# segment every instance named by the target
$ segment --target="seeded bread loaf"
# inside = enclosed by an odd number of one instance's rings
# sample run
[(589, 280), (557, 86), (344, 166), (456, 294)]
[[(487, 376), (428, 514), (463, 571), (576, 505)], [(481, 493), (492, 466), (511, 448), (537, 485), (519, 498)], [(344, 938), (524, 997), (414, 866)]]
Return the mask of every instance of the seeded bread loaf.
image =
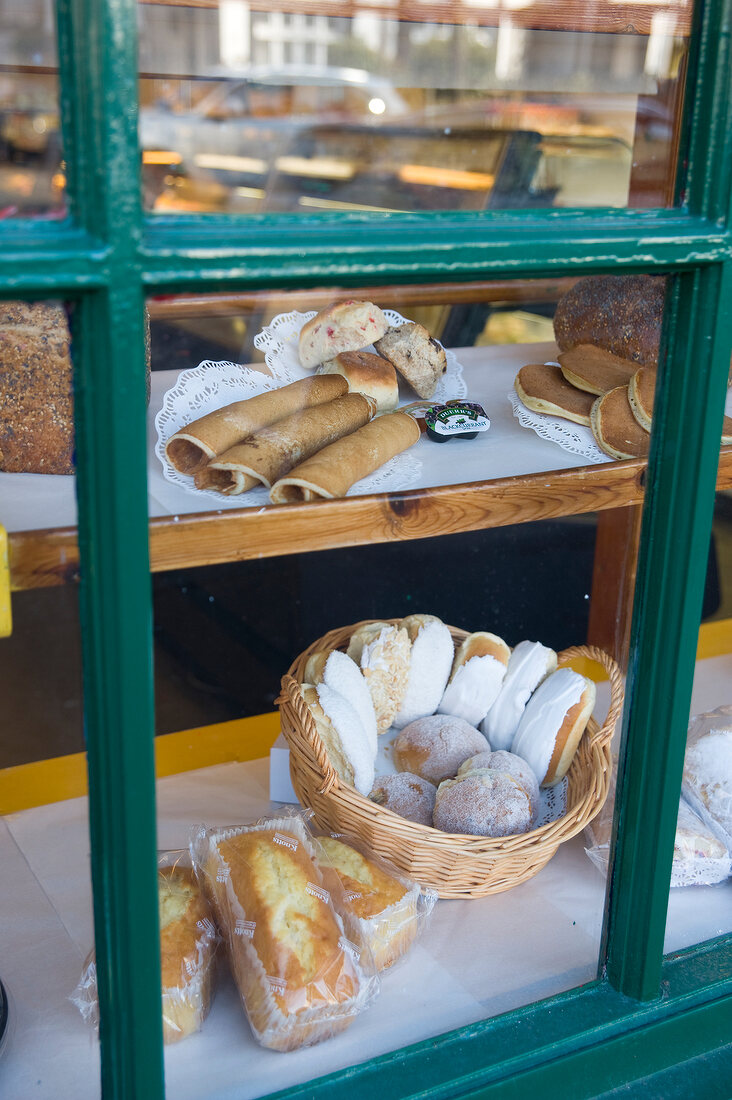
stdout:
[(25, 472), (67, 474), (73, 472), (73, 406), (69, 327), (63, 307), (58, 303), (9, 301), (0, 303), (0, 470), (7, 472)]

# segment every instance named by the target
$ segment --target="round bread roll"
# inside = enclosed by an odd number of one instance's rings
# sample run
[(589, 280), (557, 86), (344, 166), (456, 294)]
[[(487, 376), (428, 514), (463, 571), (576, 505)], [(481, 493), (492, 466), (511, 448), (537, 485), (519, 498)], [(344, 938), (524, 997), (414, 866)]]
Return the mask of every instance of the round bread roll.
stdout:
[(399, 399), (398, 381), (395, 368), (381, 356), (363, 351), (344, 352), (321, 364), (317, 369), (316, 374), (337, 374), (343, 376), (348, 384), (349, 392), (359, 392), (373, 398), (377, 404), (377, 414), (392, 411), (397, 407)]
[(373, 788), (369, 796), (370, 800), (393, 812), (399, 816), (423, 825), (431, 826), (437, 787), (432, 782), (418, 775), (406, 771), (393, 774), (381, 775), (376, 778)]
[(553, 786), (561, 780), (568, 770), (595, 704), (596, 690), (594, 682), (568, 668), (563, 668), (554, 672), (543, 681), (529, 700), (516, 732), (511, 750), (528, 762), (539, 780), (540, 786)]
[(400, 627), (384, 623), (376, 622), (366, 624), (353, 634), (348, 647), (347, 655), (359, 664), (368, 687), (375, 710), (378, 734), (382, 734), (391, 727), (406, 690), (409, 672), (409, 658), (411, 645), (407, 631)]
[(532, 823), (535, 819), (540, 797), (539, 783), (537, 778), (527, 761), (515, 754), (504, 750), (497, 750), (478, 754), (464, 761), (457, 772), (457, 778), (462, 778), (474, 771), (485, 768), (506, 772), (513, 777), (526, 792), (531, 802)]
[(320, 312), (303, 326), (300, 333), (298, 347), (300, 360), (304, 368), (313, 368), (344, 352), (362, 350), (372, 344), (386, 333), (389, 328), (389, 322), (379, 307), (368, 301), (349, 300), (332, 304)]
[(532, 820), (530, 799), (523, 787), (509, 773), (490, 769), (478, 769), (463, 777), (442, 782), (438, 788), (433, 816), (434, 827), (450, 833), (502, 837), (526, 832), (530, 829)]
[(543, 679), (557, 667), (557, 657), (556, 652), (540, 643), (526, 640), (518, 643), (511, 653), (506, 674), (497, 697), (479, 727), (495, 750), (510, 749), (515, 733), (529, 697)]
[(498, 696), (505, 676), (510, 655), (510, 650), (506, 643), (496, 635), (485, 632), (477, 632), (467, 636), (455, 655), (451, 677), (438, 708), (438, 712), (459, 716), (473, 726), (478, 726)]
[(442, 698), (452, 666), (454, 655), (454, 646), (449, 628), (437, 617), (424, 614), (414, 614), (401, 620), (400, 625), (407, 630), (411, 643), (408, 679), (405, 693), (393, 722), (394, 727), (400, 729), (419, 718), (434, 714)]
[(316, 729), (336, 773), (343, 782), (352, 786), (363, 795), (368, 795), (373, 785), (374, 777), (374, 759), (366, 732), (357, 713), (349, 701), (322, 682), (317, 687), (309, 684), (301, 685), (301, 693), (315, 722)]
[(434, 783), (439, 783), (444, 779), (455, 776), (461, 763), (470, 756), (490, 749), (490, 745), (479, 731), (463, 719), (452, 715), (437, 714), (418, 719), (406, 726), (393, 741), (393, 761), (399, 771), (411, 772)]

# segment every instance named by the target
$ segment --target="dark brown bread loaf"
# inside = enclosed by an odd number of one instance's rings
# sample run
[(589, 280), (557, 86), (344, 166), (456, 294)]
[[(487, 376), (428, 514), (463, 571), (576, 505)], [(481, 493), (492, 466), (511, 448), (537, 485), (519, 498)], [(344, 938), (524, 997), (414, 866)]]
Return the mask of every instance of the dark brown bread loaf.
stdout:
[(69, 327), (64, 309), (59, 303), (0, 302), (0, 470), (8, 472), (31, 472), (65, 474), (73, 472), (73, 406)]
[(556, 341), (561, 352), (570, 350), (579, 345), (595, 345), (623, 358), (647, 366), (657, 366), (666, 281), (664, 277), (641, 275), (623, 276), (590, 276), (579, 280), (560, 300), (555, 311), (554, 326)]

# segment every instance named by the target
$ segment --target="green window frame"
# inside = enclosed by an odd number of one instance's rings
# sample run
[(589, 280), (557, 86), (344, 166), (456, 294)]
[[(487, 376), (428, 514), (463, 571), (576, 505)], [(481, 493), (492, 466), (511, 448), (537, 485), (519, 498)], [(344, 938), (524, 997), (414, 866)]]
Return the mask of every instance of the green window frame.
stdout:
[(575, 1098), (663, 1072), (667, 1097), (680, 1079), (678, 1065), (696, 1059), (694, 1097), (709, 1095), (729, 1074), (732, 1027), (732, 935), (663, 959), (663, 941), (676, 815), (716, 478), (719, 434), (732, 338), (730, 62), (731, 0), (701, 0), (696, 7), (680, 160), (686, 162), (677, 209), (652, 211), (584, 210), (386, 215), (278, 215), (241, 219), (222, 216), (145, 218), (140, 206), (137, 113), (136, 0), (58, 0), (61, 103), (71, 216), (63, 223), (19, 221), (0, 228), (0, 295), (74, 300), (81, 605), (103, 1097), (160, 1100), (164, 1095), (159, 973), (150, 580), (146, 497), (144, 303), (146, 294), (339, 284), (451, 281), (643, 270), (676, 274), (667, 309), (667, 341), (648, 469), (618, 790), (620, 827), (609, 885), (598, 980), (555, 997), (287, 1091), (289, 1097), (371, 1096), (521, 1096), (538, 1087), (548, 1096), (565, 1096), (569, 1073)]

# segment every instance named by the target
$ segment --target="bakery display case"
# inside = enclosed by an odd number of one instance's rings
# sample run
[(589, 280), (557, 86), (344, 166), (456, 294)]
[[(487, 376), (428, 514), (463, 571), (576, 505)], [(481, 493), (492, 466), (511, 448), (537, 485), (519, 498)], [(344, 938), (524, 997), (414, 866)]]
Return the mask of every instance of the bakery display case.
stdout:
[[(75, 750), (47, 760), (25, 748), (0, 774), (1, 873), (23, 887), (3, 901), (2, 1056), (10, 1096), (47, 1095), (214, 1098), (235, 1095), (512, 1095), (528, 1086), (595, 1097), (620, 1089), (669, 1095), (693, 1072), (698, 1096), (713, 1096), (729, 1062), (730, 930), (724, 808), (730, 643), (727, 562), (718, 542), (732, 481), (729, 423), (729, 4), (477, 5), (330, 8), (322, 3), (79, 3), (57, 5), (58, 74), (65, 196), (59, 219), (30, 208), (3, 219), (0, 271), (5, 317), (0, 375), (3, 427), (34, 387), (73, 374), (73, 472), (2, 466), (0, 520), (8, 534), (6, 653), (27, 651), (5, 676), (22, 721), (23, 665), (51, 684), (49, 636), (63, 655)], [(441, 784), (472, 783), (468, 809), (444, 790), (431, 827), (392, 811), (386, 775), (398, 774), (409, 671), (428, 629), (450, 635), (439, 701), (454, 719), (471, 694), (458, 675), (476, 656), (501, 684), (523, 638), (542, 668), (521, 702), (532, 717), (539, 684), (562, 674), (581, 717), (574, 757), (546, 760), (547, 720), (532, 751), (529, 720), (509, 732), (541, 773), (545, 817), (538, 818), (522, 780), (494, 766), (440, 774)], [(315, 813), (309, 827), (341, 834), (431, 907), (412, 943), (374, 942), (380, 965), (405, 949), (373, 1004), (370, 970), (324, 871), (327, 861), (286, 805), (297, 797)], [(343, 761), (327, 662), (338, 653), (362, 696), (390, 638), (410, 656), (388, 667), (386, 717), (368, 691), (379, 739), (358, 711)], [(265, 938), (275, 903), (328, 943), (339, 961), (315, 988), (276, 969), (288, 919)], [(171, 976), (171, 933), (199, 881), (214, 909), (199, 915)], [(471, 832), (477, 805), (495, 792), (512, 796), (511, 832)], [(188, 847), (198, 876), (160, 879), (160, 855)], [(252, 864), (261, 833), (278, 885), (255, 904), (265, 873)], [(717, 877), (677, 878), (688, 853), (715, 863)], [(209, 935), (230, 960), (210, 1000)], [(721, 834), (680, 818), (680, 795), (702, 821), (720, 814)], [(289, 996), (310, 1015), (292, 1032), (280, 1020)], [(490, 718), (497, 694), (463, 718), (474, 731)], [(361, 323), (380, 329), (348, 346), (336, 341)], [(13, 65), (33, 71), (18, 32)], [(439, 442), (457, 407), (463, 417), (454, 438)], [(198, 988), (180, 993), (180, 957)], [(99, 1020), (97, 1043), (77, 1009)]]

